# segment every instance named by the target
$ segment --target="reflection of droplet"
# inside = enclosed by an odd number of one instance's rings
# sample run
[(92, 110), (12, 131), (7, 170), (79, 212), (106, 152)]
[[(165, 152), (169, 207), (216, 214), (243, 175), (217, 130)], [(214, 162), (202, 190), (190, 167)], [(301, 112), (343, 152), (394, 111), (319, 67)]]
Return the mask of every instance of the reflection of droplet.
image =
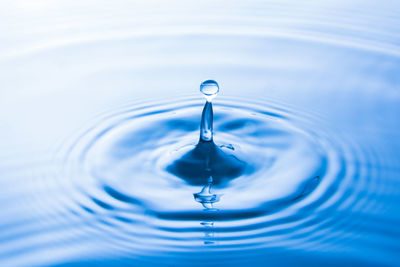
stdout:
[[(195, 193), (193, 194), (196, 201), (202, 204), (205, 209), (204, 211), (211, 212), (217, 212), (218, 210), (213, 207), (213, 203), (218, 202), (220, 198), (221, 195), (215, 194), (211, 192), (211, 190), (213, 179), (211, 175), (208, 180), (208, 184), (204, 186), (200, 192), (199, 193)], [(217, 243), (213, 240), (214, 238), (214, 222), (212, 221), (206, 220), (208, 221), (203, 221), (199, 223), (204, 227), (204, 245), (216, 245)]]
[(220, 196), (222, 195), (212, 193), (211, 190), (212, 182), (210, 182), (206, 185), (205, 185), (199, 193), (195, 193), (193, 194), (196, 201), (202, 204), (204, 208), (209, 209), (213, 209), (213, 203), (217, 202), (220, 200)]
[(210, 227), (214, 227), (214, 222), (208, 221), (204, 221), (200, 223), (202, 226), (212, 228)]
[(219, 86), (217, 82), (213, 80), (207, 80), (200, 84), (200, 90), (204, 95), (207, 100), (208, 101), (212, 101), (213, 98), (215, 98), (219, 91)]

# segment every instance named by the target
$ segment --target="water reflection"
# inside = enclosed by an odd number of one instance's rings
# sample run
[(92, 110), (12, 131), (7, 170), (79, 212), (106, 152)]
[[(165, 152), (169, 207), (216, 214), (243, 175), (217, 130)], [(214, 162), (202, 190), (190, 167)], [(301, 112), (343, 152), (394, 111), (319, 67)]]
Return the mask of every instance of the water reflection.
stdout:
[[(201, 191), (197, 193), (193, 193), (194, 199), (199, 203), (201, 203), (204, 208), (204, 212), (218, 212), (218, 209), (214, 208), (214, 203), (219, 202), (220, 198), (221, 198), (222, 194), (216, 194), (212, 192), (212, 186), (213, 180), (212, 176), (210, 176), (207, 184), (203, 187)], [(204, 220), (199, 224), (205, 227), (204, 234), (204, 245), (215, 245), (216, 241), (213, 240), (215, 235), (214, 230), (214, 221), (210, 220)]]
[(201, 203), (204, 208), (209, 211), (210, 210), (215, 210), (213, 206), (214, 203), (219, 202), (221, 195), (222, 194), (215, 194), (211, 192), (212, 188), (213, 179), (211, 175), (208, 180), (208, 183), (204, 186), (200, 192), (192, 194), (197, 202)]

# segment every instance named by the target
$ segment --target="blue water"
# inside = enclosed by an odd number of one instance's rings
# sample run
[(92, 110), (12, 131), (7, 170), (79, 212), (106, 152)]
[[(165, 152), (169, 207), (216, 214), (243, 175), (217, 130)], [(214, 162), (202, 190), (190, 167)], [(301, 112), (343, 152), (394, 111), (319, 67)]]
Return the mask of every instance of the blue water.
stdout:
[[(306, 4), (295, 1), (141, 1), (4, 1), (0, 3), (1, 26), (0, 61), (0, 266), (112, 266), (121, 265), (144, 266), (399, 266), (400, 238), (400, 74), (400, 3), (396, 1), (312, 1)], [(198, 88), (200, 83), (210, 78), (219, 82), (220, 93), (212, 100), (213, 120), (213, 144), (199, 142), (201, 118), (205, 100)]]

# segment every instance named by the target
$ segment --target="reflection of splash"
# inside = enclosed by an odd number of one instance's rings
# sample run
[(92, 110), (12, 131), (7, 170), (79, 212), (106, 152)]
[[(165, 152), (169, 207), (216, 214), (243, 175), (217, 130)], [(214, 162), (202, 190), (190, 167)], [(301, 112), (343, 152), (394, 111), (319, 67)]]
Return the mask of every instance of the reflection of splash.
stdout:
[(216, 245), (217, 243), (218, 242), (214, 241), (214, 222), (210, 221), (204, 221), (200, 223), (205, 228), (204, 235), (204, 245)]
[(213, 194), (211, 191), (213, 179), (210, 175), (207, 186), (206, 184), (199, 193), (195, 193), (193, 194), (196, 201), (202, 204), (205, 209), (208, 210), (213, 210), (213, 203), (218, 202), (220, 198), (221, 195), (217, 194)]
[[(199, 193), (195, 193), (193, 194), (194, 198), (197, 202), (201, 203), (204, 208), (205, 208), (204, 212), (216, 212), (219, 210), (214, 208), (213, 204), (219, 201), (221, 196), (223, 195), (219, 194), (216, 194), (212, 193), (212, 185), (213, 179), (210, 175), (207, 185), (205, 185)], [(202, 221), (200, 224), (205, 227), (204, 236), (204, 244), (207, 245), (214, 245), (217, 243), (213, 240), (214, 238), (214, 232), (213, 230), (214, 226), (214, 222), (209, 220), (205, 220), (207, 221)]]

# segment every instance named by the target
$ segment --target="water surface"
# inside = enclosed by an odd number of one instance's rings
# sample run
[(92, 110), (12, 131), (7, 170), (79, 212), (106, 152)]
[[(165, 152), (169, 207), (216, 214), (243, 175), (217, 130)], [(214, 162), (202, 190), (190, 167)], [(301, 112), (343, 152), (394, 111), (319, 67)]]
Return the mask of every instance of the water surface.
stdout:
[[(399, 136), (400, 92), (400, 21), (400, 5), (395, 1), (321, 1), (306, 4), (293, 1), (203, 1), (197, 4), (180, 1), (135, 3), (124, 1), (71, 3), (67, 1), (49, 2), (5, 1), (0, 6), (2, 41), (0, 45), (1, 88), (0, 93), (0, 202), (1, 206), (0, 261), (4, 266), (97, 265), (209, 265), (314, 265), (397, 266), (399, 250), (400, 152)], [(214, 179), (210, 193), (216, 195), (211, 206), (195, 196), (209, 184), (208, 178), (170, 168), (198, 145), (201, 115), (204, 100), (199, 91), (199, 83), (207, 79), (215, 79), (220, 83), (221, 93), (213, 100), (215, 149), (244, 163), (240, 172)]]

